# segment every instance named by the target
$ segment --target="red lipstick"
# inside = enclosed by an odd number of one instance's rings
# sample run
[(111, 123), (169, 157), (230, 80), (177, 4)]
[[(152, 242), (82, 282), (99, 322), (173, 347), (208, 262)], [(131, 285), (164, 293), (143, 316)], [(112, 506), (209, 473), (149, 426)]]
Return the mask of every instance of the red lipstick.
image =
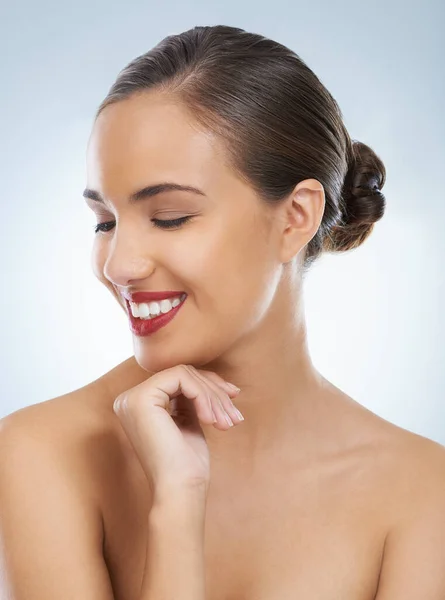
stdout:
[(181, 303), (166, 313), (161, 313), (158, 315), (148, 319), (143, 319), (133, 316), (129, 302), (131, 302), (126, 299), (127, 310), (130, 322), (130, 329), (135, 335), (142, 336), (147, 336), (154, 333), (169, 323), (176, 315), (184, 303), (185, 301), (186, 294), (173, 292), (156, 292), (150, 293), (142, 292), (138, 292), (130, 296), (133, 298), (138, 298), (137, 303), (153, 301), (155, 295), (157, 300), (161, 300), (175, 296), (176, 297), (181, 297)]

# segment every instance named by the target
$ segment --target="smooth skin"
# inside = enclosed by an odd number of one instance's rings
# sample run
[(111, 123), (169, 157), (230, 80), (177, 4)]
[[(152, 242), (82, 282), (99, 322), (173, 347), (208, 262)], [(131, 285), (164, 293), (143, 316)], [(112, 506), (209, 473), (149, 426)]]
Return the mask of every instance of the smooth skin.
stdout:
[[(106, 108), (94, 125), (87, 153), (87, 187), (104, 197), (104, 205), (87, 198), (98, 223), (111, 222), (110, 229), (95, 235), (92, 257), (93, 271), (127, 313), (120, 291), (182, 290), (188, 294), (184, 305), (169, 325), (144, 339), (133, 335), (134, 355), (96, 381), (75, 392), (21, 410), (0, 421), (0, 526), (3, 548), (2, 584), (14, 600), (65, 598), (139, 600), (147, 542), (146, 522), (153, 498), (144, 471), (113, 409), (114, 398), (158, 372), (183, 363), (211, 371), (242, 389), (234, 402), (246, 419), (235, 427), (225, 429), (202, 423), (211, 463), (211, 479), (206, 508), (205, 565), (207, 599), (273, 600), (286, 598), (369, 600), (443, 600), (445, 592), (445, 447), (402, 429), (376, 416), (325, 379), (313, 366), (308, 350), (300, 267), (304, 249), (318, 229), (324, 210), (324, 187), (314, 179), (301, 181), (281, 206), (266, 207), (229, 164), (222, 141), (199, 127), (174, 97), (150, 91)], [(205, 195), (172, 190), (132, 204), (127, 198), (143, 186), (172, 182), (198, 187)], [(156, 227), (151, 219), (172, 219), (192, 215), (190, 220), (172, 231)]]
[(146, 524), (147, 538), (147, 551), (139, 600), (152, 600), (181, 598), (181, 600), (206, 600), (205, 567), (205, 527), (206, 505), (210, 481), (210, 457), (201, 423), (220, 426), (217, 414), (221, 410), (228, 420), (223, 419), (224, 430), (234, 425), (229, 415), (241, 423), (230, 397), (237, 391), (215, 373), (196, 368), (190, 365), (178, 365), (159, 372), (117, 397), (113, 406), (128, 439), (132, 445), (146, 478), (150, 482), (153, 500)]
[(160, 371), (116, 398), (113, 408), (136, 454), (153, 492), (161, 504), (175, 494), (184, 495), (190, 491), (206, 496), (210, 483), (210, 458), (205, 436), (201, 424), (213, 425), (224, 430), (242, 421), (242, 416), (238, 416), (231, 398), (237, 391), (215, 373), (196, 368), (191, 365), (178, 365)]

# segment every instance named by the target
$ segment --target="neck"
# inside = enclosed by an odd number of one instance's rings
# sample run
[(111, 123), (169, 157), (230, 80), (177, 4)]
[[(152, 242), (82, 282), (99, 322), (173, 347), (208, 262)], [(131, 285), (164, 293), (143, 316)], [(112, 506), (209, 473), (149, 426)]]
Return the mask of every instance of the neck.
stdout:
[(273, 461), (276, 455), (282, 462), (287, 446), (295, 451), (299, 438), (303, 440), (316, 420), (316, 403), (328, 383), (313, 366), (309, 355), (302, 295), (297, 306), (289, 301), (290, 295), (286, 294), (283, 300), (276, 300), (267, 318), (256, 331), (252, 332), (248, 338), (244, 337), (238, 344), (216, 360), (201, 367), (217, 373), (226, 380), (240, 387), (241, 391), (234, 399), (234, 403), (246, 419), (242, 423), (227, 431), (220, 431), (204, 424), (203, 428), (212, 458), (212, 469), (235, 469), (239, 472), (253, 471), (257, 465), (261, 469), (267, 459)]

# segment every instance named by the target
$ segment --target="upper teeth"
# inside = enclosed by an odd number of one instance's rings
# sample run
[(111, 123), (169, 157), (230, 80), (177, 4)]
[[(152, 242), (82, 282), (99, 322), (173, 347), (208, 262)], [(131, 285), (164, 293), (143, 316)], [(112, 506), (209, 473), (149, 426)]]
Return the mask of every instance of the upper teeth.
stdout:
[(163, 300), (159, 302), (155, 301), (148, 303), (138, 303), (130, 302), (130, 307), (133, 317), (144, 319), (149, 319), (162, 313), (167, 313), (173, 308), (179, 305), (185, 298), (185, 294), (181, 295), (181, 296)]

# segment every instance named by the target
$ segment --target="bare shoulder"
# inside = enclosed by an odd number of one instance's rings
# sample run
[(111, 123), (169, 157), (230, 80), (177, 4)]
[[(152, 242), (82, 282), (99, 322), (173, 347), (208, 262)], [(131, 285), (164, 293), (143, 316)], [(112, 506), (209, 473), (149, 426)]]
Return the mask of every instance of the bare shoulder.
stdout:
[(375, 494), (381, 497), (391, 523), (395, 524), (426, 504), (441, 496), (445, 501), (445, 446), (425, 436), (412, 432), (385, 419), (363, 407), (351, 408), (356, 416), (351, 421), (357, 428), (356, 434), (363, 440), (363, 445), (356, 445), (364, 449), (359, 455), (366, 457), (366, 465), (370, 467), (370, 472), (377, 478), (373, 481), (376, 487)]
[[(103, 403), (95, 400), (95, 396), (101, 393), (101, 388), (94, 384), (88, 384), (82, 388), (54, 398), (27, 406), (7, 415), (0, 420), (0, 439), (2, 444), (7, 444), (10, 453), (17, 448), (17, 452), (22, 452), (21, 447), (28, 451), (41, 450), (54, 457), (60, 466), (70, 470), (74, 481), (89, 496), (93, 502), (97, 502), (97, 490), (96, 479), (92, 477), (92, 470), (97, 475), (97, 463), (103, 455), (105, 446), (111, 441), (110, 420), (106, 418)], [(34, 468), (30, 463), (29, 468)]]
[(148, 376), (137, 364), (134, 357), (130, 357), (102, 376), (78, 389), (50, 399), (24, 407), (0, 419), (0, 431), (13, 429), (20, 430), (25, 427), (28, 434), (36, 439), (52, 441), (50, 443), (61, 444), (67, 450), (75, 450), (75, 454), (80, 457), (83, 452), (87, 452), (90, 459), (95, 450), (105, 442), (111, 440), (115, 434), (117, 421), (113, 411), (114, 398), (126, 389), (139, 383)]
[(98, 379), (78, 389), (51, 399), (24, 407), (0, 419), (0, 439), (4, 444), (17, 446), (23, 444), (30, 448), (30, 444), (47, 450), (57, 457), (63, 468), (70, 469), (77, 486), (95, 503), (100, 507), (104, 491), (115, 474), (125, 470), (126, 451), (130, 448), (124, 432), (113, 410), (114, 398), (126, 389), (135, 385), (148, 376), (139, 367), (132, 356)]
[(386, 426), (387, 431), (385, 444), (382, 451), (387, 454), (389, 464), (392, 468), (387, 474), (393, 473), (393, 486), (397, 485), (397, 498), (399, 502), (398, 507), (394, 506), (397, 520), (401, 520), (412, 515), (421, 508), (430, 507), (438, 500), (444, 504), (442, 510), (445, 510), (445, 446), (431, 439), (388, 422)]
[(0, 595), (8, 588), (8, 597), (32, 598), (78, 597), (104, 600), (112, 597), (111, 576), (103, 554), (104, 541), (103, 496), (104, 485), (110, 478), (109, 470), (113, 463), (113, 450), (116, 446), (116, 439), (103, 397), (104, 388), (94, 383), (67, 394), (25, 407), (0, 419), (0, 525), (1, 536), (0, 571)]
[(12, 443), (16, 446), (21, 442), (27, 445), (37, 443), (42, 450), (45, 446), (55, 455), (59, 457), (77, 478), (77, 484), (99, 501), (104, 487), (116, 470), (122, 469), (122, 456), (129, 447), (125, 434), (113, 410), (114, 399), (123, 391), (139, 383), (149, 375), (139, 367), (133, 355), (98, 378), (75, 390), (47, 400), (24, 407), (0, 419), (0, 437), (7, 443)]
[(325, 405), (325, 411), (329, 418), (324, 420), (322, 424), (325, 439), (329, 439), (328, 434), (334, 441), (333, 448), (346, 468), (341, 471), (345, 476), (344, 482), (357, 490), (366, 490), (365, 496), (375, 512), (381, 517), (383, 528), (387, 531), (396, 523), (432, 499), (445, 492), (445, 446), (425, 436), (415, 433), (393, 423), (378, 415), (331, 384)]
[(413, 600), (419, 598), (443, 599), (445, 595), (445, 447), (436, 441), (405, 429), (374, 415), (368, 417), (373, 437), (369, 448), (367, 465), (378, 466), (374, 471), (377, 475), (370, 496), (370, 502), (384, 518), (385, 534), (378, 588), (376, 600)]
[(399, 474), (398, 478), (407, 485), (421, 476), (424, 483), (445, 479), (445, 446), (423, 435), (405, 429), (374, 414), (375, 429), (378, 433), (376, 439), (381, 455), (388, 461), (388, 465), (394, 469), (394, 474)]

